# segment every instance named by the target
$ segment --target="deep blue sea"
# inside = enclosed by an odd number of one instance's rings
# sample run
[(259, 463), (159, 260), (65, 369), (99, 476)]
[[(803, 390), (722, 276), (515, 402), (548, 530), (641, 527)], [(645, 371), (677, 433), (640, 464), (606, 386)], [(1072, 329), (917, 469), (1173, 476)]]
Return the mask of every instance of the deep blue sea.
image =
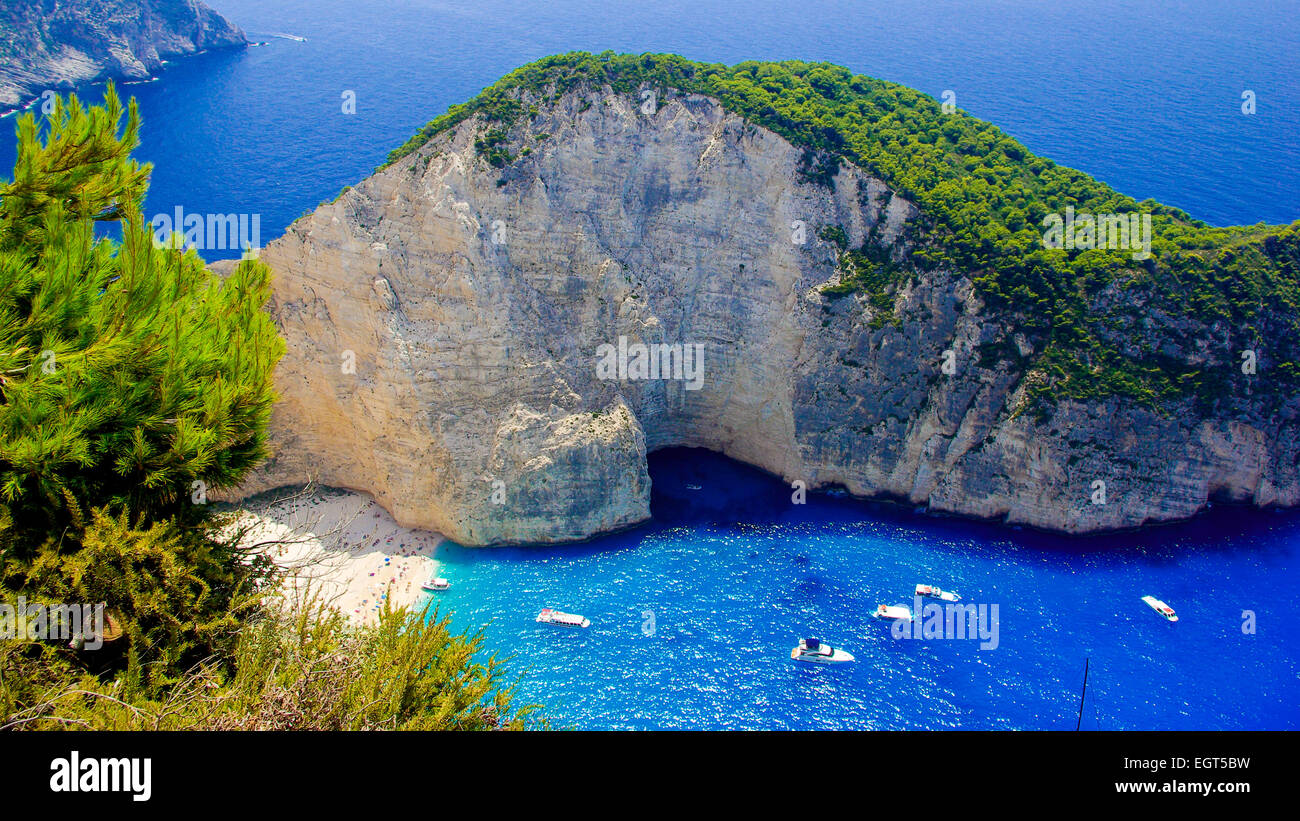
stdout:
[[(1082, 726), (1089, 729), (1300, 728), (1300, 516), (1221, 509), (1187, 524), (1104, 538), (1072, 540), (816, 495), (794, 507), (779, 482), (715, 457), (676, 453), (655, 456), (655, 524), (583, 545), (544, 549), (440, 550), (454, 588), (440, 599), (463, 627), (485, 630), (488, 646), (513, 654), (522, 700), (543, 702), (555, 724), (585, 728), (1074, 728), (1085, 659), (1092, 665)], [(951, 89), (960, 107), (996, 124), (1040, 154), (1092, 174), (1136, 198), (1154, 197), (1213, 224), (1290, 222), (1300, 217), (1300, 8), (1290, 0), (1231, 3), (1215, 0), (885, 0), (869, 2), (539, 0), (535, 2), (395, 0), (209, 0), (263, 46), (175, 60), (160, 80), (123, 87), (139, 101), (145, 124), (139, 157), (156, 165), (145, 213), (258, 213), (264, 243), (317, 204), (365, 176), (418, 127), (524, 62), (563, 51), (675, 52), (694, 59), (730, 63), (746, 59), (827, 60), (939, 96)], [(896, 641), (867, 614), (879, 603), (908, 603), (917, 582), (933, 582), (1000, 609), (998, 649), (981, 651), (975, 641)], [(795, 639), (810, 633), (844, 647), (859, 659), (849, 667), (810, 669), (787, 659)], [(569, 634), (532, 622), (546, 604), (584, 613), (595, 625)], [(1149, 592), (1178, 608), (1180, 623), (1166, 624), (1137, 599)], [(13, 167), (12, 118), (0, 121), (0, 169)], [(1242, 633), (1243, 611), (1254, 611), (1257, 632)], [(1255, 94), (1256, 114), (1242, 114), (1242, 93)], [(343, 94), (355, 92), (356, 114), (343, 114)]]

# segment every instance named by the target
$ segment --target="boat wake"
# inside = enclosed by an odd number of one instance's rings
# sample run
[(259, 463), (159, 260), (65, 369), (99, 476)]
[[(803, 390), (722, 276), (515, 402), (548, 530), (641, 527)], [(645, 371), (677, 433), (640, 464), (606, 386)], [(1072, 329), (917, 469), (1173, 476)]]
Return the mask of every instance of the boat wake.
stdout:
[(306, 42), (306, 37), (283, 33), (269, 33), (261, 36), (291, 40), (297, 42)]

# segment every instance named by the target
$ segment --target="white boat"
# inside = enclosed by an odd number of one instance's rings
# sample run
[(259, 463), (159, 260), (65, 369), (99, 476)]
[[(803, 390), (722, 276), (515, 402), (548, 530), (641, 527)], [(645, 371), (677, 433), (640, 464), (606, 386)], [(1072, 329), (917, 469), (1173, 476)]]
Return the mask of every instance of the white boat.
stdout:
[(950, 602), (957, 602), (961, 600), (960, 595), (950, 591), (944, 591), (936, 586), (925, 584), (917, 584), (915, 590), (915, 595), (920, 596), (934, 598)]
[(855, 657), (845, 651), (834, 648), (814, 638), (801, 639), (798, 646), (791, 651), (791, 660), (820, 664), (839, 664), (853, 662)]
[(686, 484), (686, 488), (693, 491), (698, 491), (702, 489), (702, 486), (697, 484)]
[(911, 611), (907, 606), (901, 605), (890, 606), (881, 604), (872, 615), (875, 619), (892, 620), (911, 621), (913, 617)]
[(441, 577), (434, 577), (421, 584), (421, 589), (427, 592), (434, 592), (449, 590), (450, 585), (449, 581)]
[(1178, 618), (1174, 610), (1163, 602), (1149, 595), (1141, 596), (1143, 602), (1144, 602), (1164, 618), (1171, 622), (1177, 622)]
[(536, 619), (537, 622), (559, 626), (581, 628), (589, 627), (591, 622), (586, 618), (580, 615), (566, 613), (550, 608), (544, 608)]

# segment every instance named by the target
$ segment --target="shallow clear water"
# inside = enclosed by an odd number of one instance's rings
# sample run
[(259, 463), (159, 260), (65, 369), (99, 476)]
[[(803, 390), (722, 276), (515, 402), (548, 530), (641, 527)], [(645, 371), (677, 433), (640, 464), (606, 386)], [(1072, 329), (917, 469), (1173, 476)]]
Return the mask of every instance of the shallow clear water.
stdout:
[[(541, 703), (557, 725), (587, 729), (650, 728), (851, 728), (1074, 729), (1086, 657), (1091, 659), (1084, 729), (1300, 729), (1299, 515), (1220, 507), (1190, 523), (1098, 538), (1070, 539), (813, 494), (804, 506), (790, 504), (790, 490), (777, 480), (724, 458), (698, 451), (669, 450), (652, 455), (656, 523), (634, 531), (566, 547), (469, 549), (447, 544), (437, 552), (452, 588), (436, 598), (462, 629), (484, 629), (487, 646), (513, 653), (521, 701)], [(899, 640), (869, 614), (881, 603), (911, 605), (916, 583), (933, 583), (962, 594), (965, 603), (998, 604), (998, 647), (981, 651), (978, 640)], [(812, 635), (855, 654), (854, 665), (817, 667), (790, 662), (789, 652), (799, 638)], [(586, 615), (594, 624), (584, 631), (535, 624), (545, 606)], [(1176, 608), (1180, 622), (1168, 624), (1139, 600), (1148, 593)], [(1255, 612), (1257, 633), (1242, 633), (1245, 610)]]

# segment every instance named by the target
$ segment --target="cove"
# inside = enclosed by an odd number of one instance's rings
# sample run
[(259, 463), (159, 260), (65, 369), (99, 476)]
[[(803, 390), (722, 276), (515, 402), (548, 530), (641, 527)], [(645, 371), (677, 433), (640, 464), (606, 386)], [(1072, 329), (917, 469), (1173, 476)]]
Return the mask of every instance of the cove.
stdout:
[[(1300, 635), (1294, 630), (1300, 515), (1219, 506), (1191, 521), (1126, 533), (1074, 538), (918, 513), (898, 506), (809, 493), (806, 505), (791, 505), (789, 487), (769, 475), (704, 450), (668, 449), (650, 455), (654, 521), (641, 528), (576, 545), (522, 548), (438, 548), (450, 589), (436, 600), (460, 628), (485, 631), (486, 646), (511, 655), (521, 703), (543, 703), (555, 726), (583, 729), (1074, 729), (1085, 657), (1091, 668), (1083, 729), (1294, 729), (1300, 726)], [(1000, 641), (996, 650), (980, 651), (978, 641), (899, 641), (871, 613), (879, 603), (912, 605), (914, 585), (924, 582), (959, 592), (965, 602), (1000, 605)], [(856, 655), (855, 664), (826, 668), (791, 663), (788, 651), (804, 636), (817, 636)], [(593, 622), (587, 630), (566, 631), (534, 623), (535, 614), (547, 606), (585, 615)], [(1139, 600), (1152, 593), (1177, 608), (1181, 621), (1167, 624)], [(1244, 612), (1255, 614), (1256, 633), (1243, 632)]]

